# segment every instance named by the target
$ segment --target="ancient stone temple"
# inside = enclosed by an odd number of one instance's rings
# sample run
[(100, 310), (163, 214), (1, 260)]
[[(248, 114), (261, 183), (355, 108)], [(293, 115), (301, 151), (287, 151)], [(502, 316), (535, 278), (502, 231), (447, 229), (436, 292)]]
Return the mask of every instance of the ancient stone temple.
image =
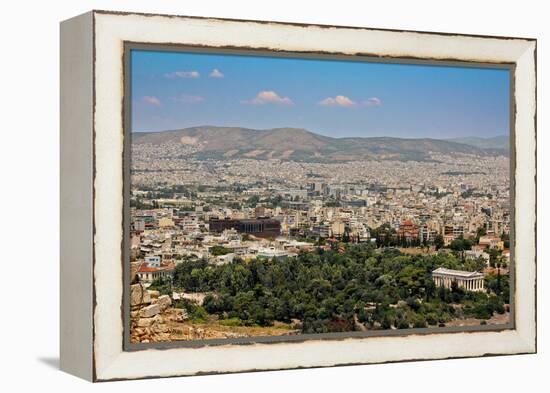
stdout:
[(451, 288), (453, 282), (457, 282), (458, 287), (468, 291), (484, 291), (484, 274), (479, 272), (471, 272), (448, 269), (440, 267), (432, 272), (432, 277), (436, 286), (439, 287)]

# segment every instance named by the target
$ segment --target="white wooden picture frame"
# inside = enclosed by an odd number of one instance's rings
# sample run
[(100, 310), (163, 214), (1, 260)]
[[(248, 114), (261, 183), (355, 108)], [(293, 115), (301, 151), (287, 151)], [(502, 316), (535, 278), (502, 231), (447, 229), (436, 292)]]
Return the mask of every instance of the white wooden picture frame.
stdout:
[[(536, 353), (536, 39), (489, 37), (421, 32), (231, 20), (177, 16), (92, 11), (61, 23), (61, 369), (90, 381), (99, 381), (330, 366), (527, 353)], [(368, 56), (391, 60), (398, 59), (505, 64), (513, 68), (513, 170), (512, 174), (514, 222), (513, 254), (514, 262), (514, 304), (513, 321), (506, 329), (395, 334), (367, 337), (312, 338), (291, 342), (218, 343), (214, 345), (129, 348), (125, 343), (124, 295), (124, 156), (125, 88), (124, 57), (126, 44), (140, 44), (297, 53), (305, 55)]]

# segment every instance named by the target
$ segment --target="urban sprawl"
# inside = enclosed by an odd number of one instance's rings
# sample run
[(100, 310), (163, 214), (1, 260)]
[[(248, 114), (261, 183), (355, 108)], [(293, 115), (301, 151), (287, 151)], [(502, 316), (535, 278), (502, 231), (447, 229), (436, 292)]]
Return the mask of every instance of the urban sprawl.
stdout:
[[(302, 253), (317, 253), (321, 250), (340, 252), (348, 245), (369, 245), (377, 249), (395, 249), (406, 255), (433, 255), (454, 253), (461, 261), (476, 260), (481, 268), (471, 271), (439, 267), (431, 272), (434, 285), (451, 290), (457, 286), (465, 291), (486, 292), (484, 276), (498, 269), (498, 274), (507, 274), (509, 261), (510, 205), (509, 157), (492, 155), (480, 156), (455, 153), (447, 155), (433, 154), (429, 161), (371, 160), (345, 162), (300, 162), (277, 159), (231, 158), (231, 154), (219, 159), (196, 159), (188, 146), (133, 144), (132, 149), (130, 220), (130, 259), (142, 288), (172, 282), (178, 265), (200, 260), (212, 267), (263, 259), (281, 261), (295, 258)], [(209, 291), (171, 288), (160, 302), (155, 299), (162, 293), (151, 289), (152, 301), (143, 303), (148, 309), (160, 303), (158, 314), (166, 307), (162, 303), (172, 303), (184, 298), (193, 300), (200, 307)], [(180, 338), (208, 338), (204, 331), (190, 328)], [(177, 317), (183, 322), (193, 310), (187, 308)], [(139, 333), (136, 339), (146, 342), (155, 339)], [(147, 322), (135, 327), (146, 331)], [(145, 316), (155, 317), (156, 311)]]

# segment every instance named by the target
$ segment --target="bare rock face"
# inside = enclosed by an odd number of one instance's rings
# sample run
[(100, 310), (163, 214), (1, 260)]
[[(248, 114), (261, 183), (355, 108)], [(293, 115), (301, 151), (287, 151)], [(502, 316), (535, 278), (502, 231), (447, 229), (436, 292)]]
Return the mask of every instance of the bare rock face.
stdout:
[[(143, 287), (138, 284), (132, 286), (131, 335), (132, 342), (139, 342), (143, 343), (150, 342), (158, 342), (170, 340), (174, 328), (168, 324), (175, 321), (183, 322), (188, 319), (188, 315), (185, 309), (171, 309), (172, 299), (169, 295), (160, 295), (159, 291), (146, 290), (142, 291)], [(196, 332), (197, 335), (200, 336), (200, 332)]]
[(163, 295), (159, 297), (158, 298), (157, 304), (159, 305), (161, 312), (165, 311), (172, 303), (172, 301), (169, 295)]
[(158, 314), (153, 317), (155, 323), (158, 324), (164, 324), (165, 322), (164, 318), (159, 314)]
[(174, 309), (174, 321), (177, 322), (183, 322), (188, 319), (188, 314), (186, 310), (184, 309)]
[(140, 316), (143, 318), (150, 318), (160, 313), (160, 308), (158, 304), (152, 304), (150, 305), (145, 307), (140, 310)]
[(136, 281), (137, 272), (139, 269), (141, 265), (141, 262), (137, 262), (131, 262), (130, 265), (130, 282), (134, 282), (135, 279)]
[(168, 326), (162, 323), (157, 323), (159, 324), (154, 324), (151, 330), (153, 334), (158, 334), (162, 333), (165, 334), (169, 332), (169, 330)]
[(146, 316), (157, 311), (158, 304), (154, 304), (148, 306), (140, 311), (146, 310), (146, 312), (144, 313), (133, 322), (132, 335), (132, 341), (145, 343), (148, 342), (155, 342), (170, 340), (170, 329), (166, 322), (164, 317), (160, 314), (156, 314), (150, 317)]
[(139, 306), (145, 304), (150, 304), (151, 302), (151, 297), (148, 291), (140, 284), (133, 284), (135, 285), (131, 285), (131, 306)]
[(154, 322), (154, 318), (140, 318), (137, 322), (137, 326), (140, 327), (144, 328), (148, 328), (152, 326)]

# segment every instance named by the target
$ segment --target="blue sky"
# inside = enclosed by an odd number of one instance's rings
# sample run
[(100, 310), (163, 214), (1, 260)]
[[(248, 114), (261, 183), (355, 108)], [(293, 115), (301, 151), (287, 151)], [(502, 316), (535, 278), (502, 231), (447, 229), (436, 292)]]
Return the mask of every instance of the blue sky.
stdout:
[(469, 136), (488, 137), (509, 134), (509, 70), (324, 60), (133, 50), (131, 55), (132, 67), (132, 131), (162, 131), (202, 125), (232, 126), (264, 129), (280, 127), (304, 128), (317, 133), (334, 137), (355, 136), (385, 136), (415, 138), (447, 138)]

